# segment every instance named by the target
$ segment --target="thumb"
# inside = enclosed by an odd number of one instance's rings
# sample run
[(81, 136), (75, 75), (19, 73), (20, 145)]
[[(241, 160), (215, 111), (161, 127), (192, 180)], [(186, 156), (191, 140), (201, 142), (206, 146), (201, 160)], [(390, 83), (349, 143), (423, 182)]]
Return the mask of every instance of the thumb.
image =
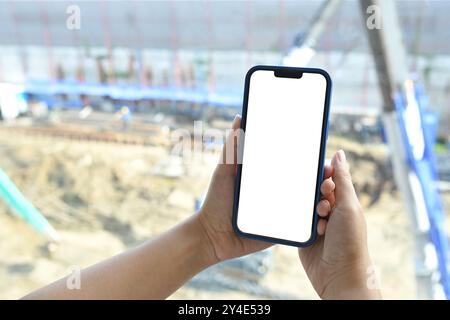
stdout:
[(343, 150), (339, 150), (333, 157), (332, 161), (333, 171), (333, 176), (332, 178), (335, 184), (335, 191), (336, 205), (338, 206), (341, 204), (352, 204), (348, 202), (358, 201), (354, 187), (352, 181), (348, 163), (345, 154)]
[(241, 116), (237, 114), (234, 119), (232, 125), (231, 131), (227, 137), (224, 144), (219, 162), (216, 169), (219, 173), (226, 174), (234, 176), (238, 159), (238, 150), (237, 146), (241, 137), (240, 132)]

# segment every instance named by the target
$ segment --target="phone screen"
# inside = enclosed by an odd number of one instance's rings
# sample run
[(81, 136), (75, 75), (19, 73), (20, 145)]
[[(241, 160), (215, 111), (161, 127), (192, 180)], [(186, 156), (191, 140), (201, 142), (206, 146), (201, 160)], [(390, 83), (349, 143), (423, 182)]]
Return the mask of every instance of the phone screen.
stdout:
[(301, 243), (309, 241), (313, 235), (313, 219), (318, 186), (322, 168), (319, 169), (322, 144), (325, 140), (327, 117), (326, 109), (327, 79), (322, 73), (301, 72), (301, 77), (292, 77), (276, 76), (274, 70), (256, 70), (251, 73), (247, 90), (248, 100), (247, 107), (243, 114), (245, 118), (245, 138), (240, 176), (239, 198), (236, 225), (240, 232), (252, 235), (267, 237)]

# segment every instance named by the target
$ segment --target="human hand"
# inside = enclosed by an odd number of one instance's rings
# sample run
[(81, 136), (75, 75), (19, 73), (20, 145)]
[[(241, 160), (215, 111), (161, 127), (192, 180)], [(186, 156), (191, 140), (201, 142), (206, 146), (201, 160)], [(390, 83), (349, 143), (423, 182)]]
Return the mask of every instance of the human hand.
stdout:
[[(212, 260), (218, 262), (256, 252), (269, 247), (270, 243), (244, 238), (237, 235), (232, 226), (232, 216), (235, 180), (237, 163), (237, 142), (240, 140), (234, 138), (238, 136), (234, 133), (229, 135), (222, 151), (222, 161), (217, 165), (210, 183), (209, 189), (203, 205), (198, 214), (198, 218), (203, 228), (209, 242), (211, 250)], [(241, 116), (236, 116), (233, 122), (232, 128), (236, 134), (240, 127)], [(230, 162), (230, 153), (228, 148), (233, 148), (232, 154), (233, 158)]]
[(299, 249), (299, 255), (304, 268), (314, 288), (321, 298), (326, 299), (374, 299), (381, 298), (379, 290), (368, 287), (368, 278), (371, 267), (371, 261), (368, 253), (366, 223), (364, 215), (352, 183), (348, 165), (344, 151), (340, 150), (333, 157), (331, 166), (326, 166), (324, 180), (321, 186), (322, 199), (317, 206), (317, 211), (319, 215), (317, 230), (319, 237), (315, 243), (310, 247)]

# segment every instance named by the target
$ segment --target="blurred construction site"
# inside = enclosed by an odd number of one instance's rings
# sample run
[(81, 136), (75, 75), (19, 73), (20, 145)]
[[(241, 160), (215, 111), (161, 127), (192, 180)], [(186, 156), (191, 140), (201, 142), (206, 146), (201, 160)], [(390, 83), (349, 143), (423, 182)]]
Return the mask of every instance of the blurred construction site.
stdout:
[[(194, 213), (200, 206), (221, 149), (220, 143), (202, 140), (203, 157), (186, 159), (174, 153), (173, 132), (182, 128), (192, 133), (195, 121), (201, 121), (204, 129), (228, 130), (235, 114), (241, 111), (244, 77), (248, 69), (256, 64), (282, 65), (296, 48), (302, 50), (307, 42), (310, 58), (301, 65), (326, 69), (334, 80), (327, 156), (342, 148), (348, 155), (355, 184), (368, 221), (370, 251), (380, 277), (383, 297), (396, 299), (435, 298), (438, 294), (420, 295), (422, 262), (431, 278), (440, 272), (437, 278), (446, 293), (445, 256), (433, 235), (430, 240), (417, 239), (418, 229), (427, 237), (435, 231), (450, 232), (450, 220), (436, 219), (428, 206), (429, 229), (422, 231), (419, 219), (408, 204), (408, 192), (398, 187), (402, 178), (395, 164), (396, 147), (386, 131), (387, 96), (380, 84), (381, 59), (389, 60), (389, 52), (374, 52), (376, 38), (366, 32), (365, 9), (373, 1), (269, 1), (66, 1), (0, 2), (0, 151), (0, 299), (14, 299), (68, 274), (73, 268), (85, 267), (158, 235)], [(395, 1), (402, 47), (407, 58), (402, 63), (426, 101), (427, 119), (433, 119), (432, 165), (436, 172), (433, 182), (445, 216), (450, 205), (450, 21), (450, 1)], [(296, 249), (278, 245), (270, 250), (224, 263), (204, 271), (174, 294), (173, 298), (202, 299), (278, 298), (318, 299), (301, 267)], [(420, 241), (431, 243), (436, 249), (434, 265), (421, 255)]]

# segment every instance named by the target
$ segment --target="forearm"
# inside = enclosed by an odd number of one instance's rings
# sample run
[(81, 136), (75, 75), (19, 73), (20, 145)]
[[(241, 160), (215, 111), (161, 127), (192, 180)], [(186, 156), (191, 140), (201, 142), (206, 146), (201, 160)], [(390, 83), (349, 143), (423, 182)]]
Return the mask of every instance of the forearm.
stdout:
[(28, 299), (161, 299), (166, 298), (196, 274), (212, 264), (214, 260), (202, 228), (198, 222), (197, 216), (193, 216), (156, 239), (147, 242), (137, 247), (81, 271), (81, 288), (69, 290), (66, 285), (67, 278), (61, 279), (24, 297)]

